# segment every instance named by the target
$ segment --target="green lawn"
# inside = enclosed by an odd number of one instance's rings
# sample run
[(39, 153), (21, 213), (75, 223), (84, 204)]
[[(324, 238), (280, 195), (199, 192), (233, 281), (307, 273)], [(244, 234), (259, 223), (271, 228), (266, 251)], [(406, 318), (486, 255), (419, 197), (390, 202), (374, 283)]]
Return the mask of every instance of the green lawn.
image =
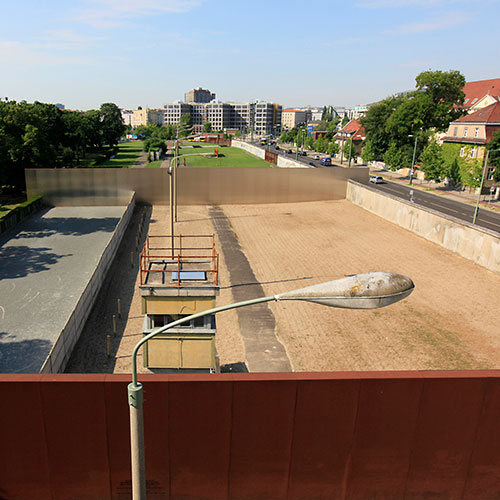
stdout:
[(129, 142), (122, 143), (118, 145), (119, 151), (115, 156), (116, 157), (105, 161), (97, 167), (115, 167), (128, 168), (133, 166), (136, 162), (142, 152), (143, 146), (143, 141), (134, 140)]
[(271, 164), (241, 149), (233, 147), (223, 147), (215, 145), (197, 145), (194, 147), (181, 147), (178, 154), (209, 153), (214, 153), (214, 148), (218, 148), (219, 154), (219, 158), (214, 157), (190, 156), (179, 159), (180, 165), (184, 166), (184, 159), (186, 162), (186, 166), (199, 167), (225, 167), (229, 168), (248, 167), (271, 167)]

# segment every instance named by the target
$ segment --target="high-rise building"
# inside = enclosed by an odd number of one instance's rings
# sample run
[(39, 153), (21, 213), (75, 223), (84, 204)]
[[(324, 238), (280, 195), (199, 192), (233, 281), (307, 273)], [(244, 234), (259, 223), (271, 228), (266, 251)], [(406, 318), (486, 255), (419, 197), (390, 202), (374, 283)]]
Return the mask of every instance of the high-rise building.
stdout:
[(189, 91), (185, 94), (185, 103), (191, 104), (192, 103), (208, 103), (216, 98), (215, 93), (210, 92), (209, 90), (198, 87)]
[(191, 114), (194, 133), (200, 133), (205, 123), (210, 122), (213, 130), (235, 129), (245, 133), (253, 133), (258, 136), (262, 135), (277, 134), (281, 132), (281, 122), (282, 108), (280, 104), (266, 102), (246, 103), (229, 103), (211, 102), (207, 103), (181, 103), (164, 105), (164, 124), (177, 124), (183, 114)]

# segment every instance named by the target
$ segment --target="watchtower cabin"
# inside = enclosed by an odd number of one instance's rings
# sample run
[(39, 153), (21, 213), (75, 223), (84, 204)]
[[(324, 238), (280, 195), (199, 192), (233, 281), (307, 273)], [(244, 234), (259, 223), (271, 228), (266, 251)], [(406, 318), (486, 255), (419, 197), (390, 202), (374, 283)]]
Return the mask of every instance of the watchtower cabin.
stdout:
[[(143, 326), (143, 334), (147, 335), (155, 329), (187, 316), (213, 308), (220, 291), (218, 273), (218, 254), (215, 248), (215, 235), (192, 235), (158, 236), (149, 235), (140, 256), (140, 290), (142, 305), (142, 312), (145, 316)], [(216, 322), (215, 315), (207, 315), (177, 326), (159, 334), (147, 342), (144, 348), (144, 366), (151, 369), (164, 369), (174, 372), (219, 372), (219, 364), (215, 346)]]

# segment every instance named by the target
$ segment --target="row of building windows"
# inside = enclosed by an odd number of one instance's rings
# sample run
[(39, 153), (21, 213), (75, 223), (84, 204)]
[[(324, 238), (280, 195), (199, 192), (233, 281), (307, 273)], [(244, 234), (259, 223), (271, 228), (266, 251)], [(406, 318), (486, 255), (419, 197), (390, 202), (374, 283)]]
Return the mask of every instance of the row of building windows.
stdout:
[[(479, 135), (479, 127), (476, 127), (474, 130), (474, 138), (477, 138)], [(466, 127), (464, 128), (463, 137), (467, 137), (468, 135), (468, 127)], [(456, 136), (458, 135), (458, 127), (454, 127), (454, 131), (453, 135)]]

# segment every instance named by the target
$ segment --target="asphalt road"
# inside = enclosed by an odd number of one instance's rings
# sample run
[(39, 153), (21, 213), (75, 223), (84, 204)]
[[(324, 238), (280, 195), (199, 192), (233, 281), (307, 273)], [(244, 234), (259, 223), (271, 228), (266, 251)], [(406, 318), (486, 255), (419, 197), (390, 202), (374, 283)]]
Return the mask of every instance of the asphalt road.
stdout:
[[(417, 189), (413, 189), (413, 197), (414, 203), (454, 217), (467, 222), (472, 223), (475, 207), (464, 203), (446, 198)], [(500, 233), (500, 215), (491, 211), (479, 208), (476, 224), (495, 232)], [(410, 198), (410, 188), (402, 185), (391, 182), (386, 182), (379, 184), (368, 183), (373, 187), (381, 191), (406, 200)]]
[[(299, 154), (297, 158), (294, 150), (291, 154), (287, 153), (288, 149), (280, 146), (278, 151), (275, 145), (269, 147), (269, 151), (276, 153), (280, 156), (300, 162), (311, 167), (321, 167), (320, 160), (315, 160), (310, 156), (303, 156)], [(264, 146), (260, 144), (260, 141), (248, 142), (255, 146), (259, 147), (263, 149), (268, 149), (268, 146)]]

